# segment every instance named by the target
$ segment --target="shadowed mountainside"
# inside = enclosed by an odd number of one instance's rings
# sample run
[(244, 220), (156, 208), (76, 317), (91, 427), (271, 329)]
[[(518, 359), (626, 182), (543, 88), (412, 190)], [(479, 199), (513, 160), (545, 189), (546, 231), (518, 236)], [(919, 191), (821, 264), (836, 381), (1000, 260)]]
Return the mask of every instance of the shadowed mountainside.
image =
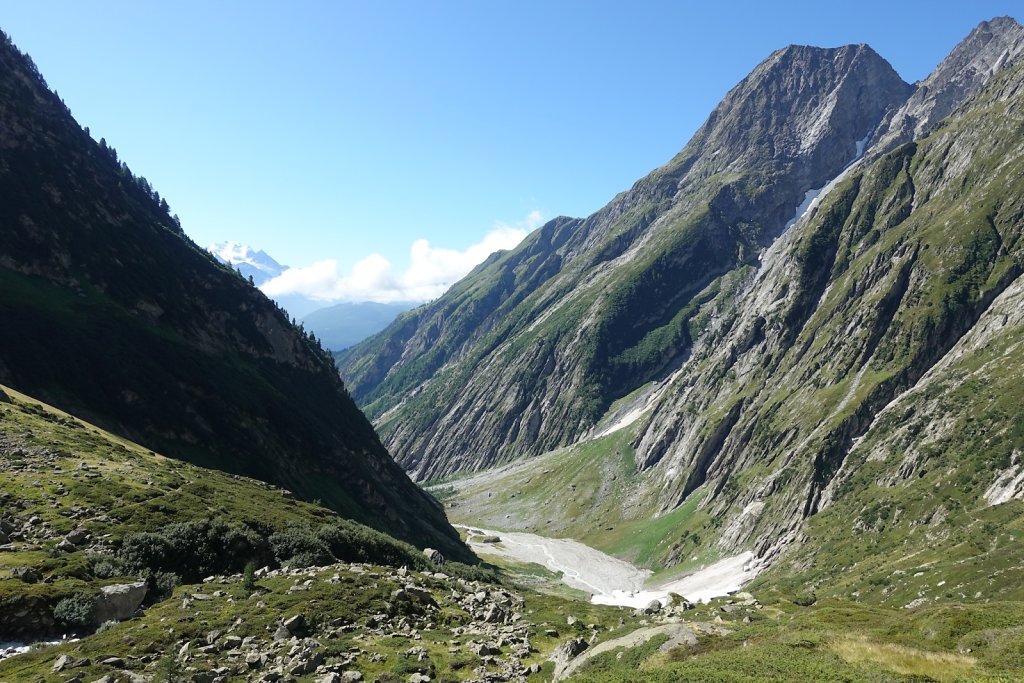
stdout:
[(61, 100), (49, 90), (33, 64), (4, 37), (0, 50), (0, 340), (0, 380), (172, 457), (281, 484), (309, 499), (318, 499), (346, 515), (420, 545), (437, 545), (456, 556), (468, 554), (437, 504), (417, 489), (391, 459), (373, 429), (348, 396), (327, 353), (294, 327), (271, 301), (186, 238), (146, 180), (134, 176), (104, 141), (98, 144), (75, 122)]

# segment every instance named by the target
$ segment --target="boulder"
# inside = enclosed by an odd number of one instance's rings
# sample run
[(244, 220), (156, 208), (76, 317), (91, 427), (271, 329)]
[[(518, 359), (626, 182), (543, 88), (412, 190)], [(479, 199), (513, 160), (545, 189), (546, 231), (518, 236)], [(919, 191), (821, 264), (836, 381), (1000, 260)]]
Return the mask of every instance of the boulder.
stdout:
[(324, 657), (323, 653), (314, 650), (312, 651), (304, 651), (297, 654), (291, 659), (286, 667), (287, 672), (291, 675), (296, 676), (304, 675), (313, 673), (316, 669), (323, 661)]
[(220, 650), (230, 650), (235, 649), (241, 646), (243, 640), (240, 636), (234, 635), (229, 635), (223, 639), (220, 645)]
[(58, 656), (52, 668), (53, 673), (58, 673), (69, 669), (87, 666), (91, 663), (89, 659), (77, 658), (67, 654), (63, 654)]
[(87, 541), (89, 537), (89, 532), (86, 530), (81, 528), (77, 528), (66, 535), (65, 540), (74, 545), (77, 546), (81, 545)]
[(571, 661), (577, 657), (589, 647), (589, 644), (582, 638), (577, 637), (566, 641), (559, 645), (551, 655), (550, 660), (554, 662), (554, 679), (559, 680)]
[(435, 566), (442, 566), (445, 562), (445, 558), (441, 552), (432, 548), (425, 548), (423, 552), (427, 559)]
[(282, 626), (287, 630), (290, 635), (300, 637), (305, 633), (307, 626), (305, 618), (303, 614), (298, 614), (283, 621)]
[(77, 547), (66, 539), (62, 539), (55, 547), (55, 549), (61, 552), (70, 553), (76, 551)]
[(503, 623), (507, 620), (507, 615), (502, 608), (497, 605), (492, 603), (486, 609), (483, 615), (483, 622), (492, 624)]
[(147, 594), (147, 588), (145, 580), (131, 583), (112, 585), (101, 588), (101, 593), (94, 600), (94, 620), (96, 624), (102, 624), (108, 621), (120, 621), (131, 618), (140, 607)]
[(15, 578), (19, 579), (23, 582), (33, 584), (39, 581), (41, 577), (40, 573), (37, 569), (30, 567), (18, 567), (11, 570), (11, 575)]
[(245, 660), (246, 666), (250, 669), (261, 669), (266, 665), (269, 658), (267, 654), (262, 652), (251, 652), (246, 655)]

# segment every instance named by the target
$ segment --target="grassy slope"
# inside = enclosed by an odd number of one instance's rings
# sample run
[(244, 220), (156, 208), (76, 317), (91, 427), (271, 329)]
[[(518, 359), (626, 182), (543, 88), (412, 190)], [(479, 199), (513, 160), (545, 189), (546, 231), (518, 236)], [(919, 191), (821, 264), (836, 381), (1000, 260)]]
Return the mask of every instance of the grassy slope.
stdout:
[[(612, 683), (672, 683), (686, 681), (741, 683), (767, 681), (827, 681), (891, 683), (910, 681), (1018, 681), (1024, 668), (1024, 603), (1000, 603), (996, 605), (957, 605), (902, 611), (837, 602), (818, 603), (812, 607), (799, 607), (785, 600), (757, 609), (729, 607), (729, 613), (721, 612), (722, 602), (696, 610), (695, 618), (725, 617), (734, 631), (727, 636), (703, 639), (697, 648), (657, 653), (658, 641), (628, 653), (613, 652), (600, 656), (572, 680)], [(751, 623), (742, 623), (745, 615)]]
[[(1002, 337), (964, 353), (884, 414), (849, 455), (835, 504), (808, 521), (806, 543), (779, 566), (774, 581), (828, 586), (830, 592), (899, 606), (916, 600), (1024, 598), (1024, 503), (1017, 498), (992, 507), (982, 496), (999, 472), (1010, 465), (1011, 454), (1024, 448), (1024, 434), (1018, 415), (1024, 392), (1018, 374), (1007, 369), (1024, 367), (1024, 329), (1009, 326)], [(893, 470), (909, 470), (910, 477), (893, 480)]]
[[(110, 555), (128, 534), (156, 530), (169, 524), (212, 519), (261, 530), (263, 535), (295, 525), (313, 529), (341, 519), (336, 512), (317, 504), (297, 500), (283, 489), (255, 480), (169, 459), (5, 387), (13, 402), (0, 404), (0, 435), (3, 439), (0, 466), (0, 516), (21, 525), (34, 518), (32, 536), (0, 552), (0, 632), (13, 633), (19, 625), (16, 606), (29, 608), (45, 620), (51, 608), (61, 599), (77, 593), (93, 594), (101, 585), (126, 581), (130, 577), (100, 576), (93, 570), (94, 558), (83, 550), (67, 553), (53, 550), (66, 533), (80, 527), (100, 542), (96, 549)], [(12, 577), (11, 571), (18, 567), (34, 567), (41, 571), (41, 582), (30, 584)], [(420, 553), (410, 546), (388, 540), (411, 567), (421, 560)], [(364, 533), (379, 539), (378, 533), (366, 528)]]
[[(339, 518), (332, 510), (295, 499), (285, 491), (262, 482), (169, 459), (6, 387), (0, 387), (12, 402), (0, 402), (0, 434), (5, 440), (0, 472), (0, 492), (5, 504), (1, 516), (20, 522), (32, 518), (43, 539), (28, 539), (0, 552), (0, 620), (6, 628), (27, 599), (50, 609), (59, 599), (79, 593), (92, 594), (102, 585), (135, 580), (133, 576), (94, 577), (91, 559), (85, 551), (61, 553), (52, 548), (71, 529), (84, 528), (110, 552), (127, 534), (154, 530), (167, 524), (215, 517), (233, 524), (248, 524), (281, 529), (293, 524), (313, 528)], [(373, 614), (390, 611), (391, 590), (401, 587), (392, 569), (370, 568), (368, 574), (353, 574), (337, 585), (323, 580), (339, 570), (339, 566), (307, 570), (316, 585), (308, 592), (289, 592), (295, 581), (287, 575), (258, 581), (264, 606), (247, 599), (238, 574), (207, 585), (179, 587), (174, 597), (147, 609), (145, 616), (85, 638), (81, 643), (47, 648), (0, 663), (0, 680), (65, 681), (70, 674), (51, 672), (55, 660), (62, 652), (91, 659), (91, 664), (73, 671), (89, 680), (112, 672), (98, 655), (114, 653), (150, 673), (167, 652), (176, 652), (183, 638), (203, 640), (210, 631), (231, 631), (240, 636), (267, 637), (280, 618), (303, 612), (313, 623), (365, 623)], [(533, 627), (537, 664), (566, 635), (565, 618), (570, 612), (586, 624), (600, 624), (602, 630), (619, 629), (620, 610), (577, 603), (547, 594), (527, 593), (524, 611)], [(450, 584), (417, 573), (411, 575), (432, 585), (442, 611), (423, 621), (419, 644), (427, 648), (439, 674), (459, 681), (472, 673), (466, 656), (448, 653), (453, 629), (467, 617), (450, 599)], [(367, 639), (358, 629), (322, 640), (328, 654), (335, 657), (355, 646), (385, 655), (383, 662), (361, 660), (358, 668), (370, 677), (403, 670), (408, 639)], [(223, 597), (184, 609), (182, 599), (195, 592), (211, 593), (223, 589)], [(35, 567), (42, 573), (40, 582), (28, 585), (11, 575), (17, 567)], [(479, 577), (489, 574), (450, 563), (444, 568), (449, 574)], [(422, 566), (417, 549), (404, 545), (408, 556), (395, 564)], [(548, 628), (560, 629), (560, 637), (544, 635)]]
[[(353, 649), (364, 652), (350, 668), (361, 671), (366, 680), (403, 681), (408, 678), (412, 662), (403, 654), (414, 646), (424, 647), (440, 681), (457, 681), (477, 676), (473, 669), (484, 664), (465, 647), (450, 653), (453, 641), (465, 644), (474, 636), (461, 636), (453, 630), (469, 622), (469, 615), (451, 598), (454, 583), (412, 571), (406, 576), (429, 589), (439, 609), (427, 611), (410, 610), (404, 614), (417, 632), (400, 637), (371, 635), (366, 625), (377, 614), (396, 614), (392, 593), (408, 581), (389, 570), (365, 564), (365, 573), (352, 573), (345, 564), (258, 580), (259, 593), (249, 598), (238, 576), (224, 577), (205, 585), (180, 587), (174, 597), (147, 610), (143, 617), (109, 628), (78, 643), (44, 648), (0, 663), (0, 680), (27, 680), (64, 683), (73, 672), (90, 681), (117, 670), (101, 663), (100, 655), (114, 653), (129, 662), (128, 668), (152, 673), (178, 651), (185, 640), (203, 642), (211, 631), (268, 641), (280, 619), (303, 614), (312, 627), (328, 664), (340, 661)], [(628, 617), (625, 626), (619, 624), (621, 612), (613, 608), (586, 605), (547, 595), (527, 594), (523, 612), (535, 651), (523, 661), (543, 665), (546, 655), (563, 639), (578, 631), (566, 626), (566, 615), (572, 614), (580, 620), (579, 634), (590, 634), (583, 624), (597, 624), (602, 632), (620, 635), (636, 627), (636, 621)], [(51, 672), (56, 658), (63, 654), (92, 660), (89, 665), (62, 673)], [(221, 596), (182, 607), (183, 600), (197, 593), (209, 595), (219, 592)], [(196, 667), (202, 670), (227, 663), (215, 655)], [(544, 673), (529, 678), (539, 682), (550, 676), (551, 664), (547, 664)], [(292, 680), (315, 681), (320, 675), (299, 675)], [(354, 625), (343, 633), (333, 630), (331, 626)], [(310, 584), (302, 591), (291, 590), (297, 582)], [(230, 681), (247, 680), (245, 675), (233, 674)], [(471, 584), (474, 589), (490, 590), (489, 585)], [(558, 635), (545, 635), (548, 629), (557, 629)], [(341, 581), (329, 580), (337, 573)]]

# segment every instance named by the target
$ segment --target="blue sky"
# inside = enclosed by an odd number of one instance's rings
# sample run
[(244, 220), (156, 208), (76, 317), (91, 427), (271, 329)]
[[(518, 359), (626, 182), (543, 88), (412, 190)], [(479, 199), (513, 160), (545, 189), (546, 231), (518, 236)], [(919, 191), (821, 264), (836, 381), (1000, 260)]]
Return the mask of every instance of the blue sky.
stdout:
[(427, 269), (465, 263), (467, 249), (493, 232), (489, 246), (512, 240), (547, 217), (589, 214), (678, 151), (725, 93), (773, 50), (793, 42), (823, 46), (868, 42), (908, 81), (920, 80), (979, 21), (1017, 10), (1017, 2), (625, 2), (579, 1), (325, 2), (142, 2), (4, 1), (0, 25), (34, 61), (83, 126), (108, 140), (136, 173), (146, 176), (180, 216), (185, 230), (200, 244), (232, 239), (253, 245), (292, 267), (333, 261), (334, 278), (354, 281), (353, 266), (396, 281), (420, 255)]

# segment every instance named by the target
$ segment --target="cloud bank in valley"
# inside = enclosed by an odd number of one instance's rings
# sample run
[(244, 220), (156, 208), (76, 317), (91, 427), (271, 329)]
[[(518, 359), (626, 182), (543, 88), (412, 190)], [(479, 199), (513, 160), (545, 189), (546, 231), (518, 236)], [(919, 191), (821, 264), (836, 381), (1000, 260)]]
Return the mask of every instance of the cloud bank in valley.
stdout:
[(325, 259), (305, 267), (291, 268), (260, 286), (269, 297), (300, 295), (327, 302), (340, 301), (419, 302), (435, 299), (495, 251), (512, 249), (543, 221), (540, 211), (532, 211), (524, 220), (514, 224), (498, 223), (477, 243), (463, 250), (435, 248), (425, 239), (418, 239), (411, 244), (409, 266), (397, 273), (392, 263), (379, 254), (373, 253), (354, 264), (350, 272), (341, 273), (336, 259)]

